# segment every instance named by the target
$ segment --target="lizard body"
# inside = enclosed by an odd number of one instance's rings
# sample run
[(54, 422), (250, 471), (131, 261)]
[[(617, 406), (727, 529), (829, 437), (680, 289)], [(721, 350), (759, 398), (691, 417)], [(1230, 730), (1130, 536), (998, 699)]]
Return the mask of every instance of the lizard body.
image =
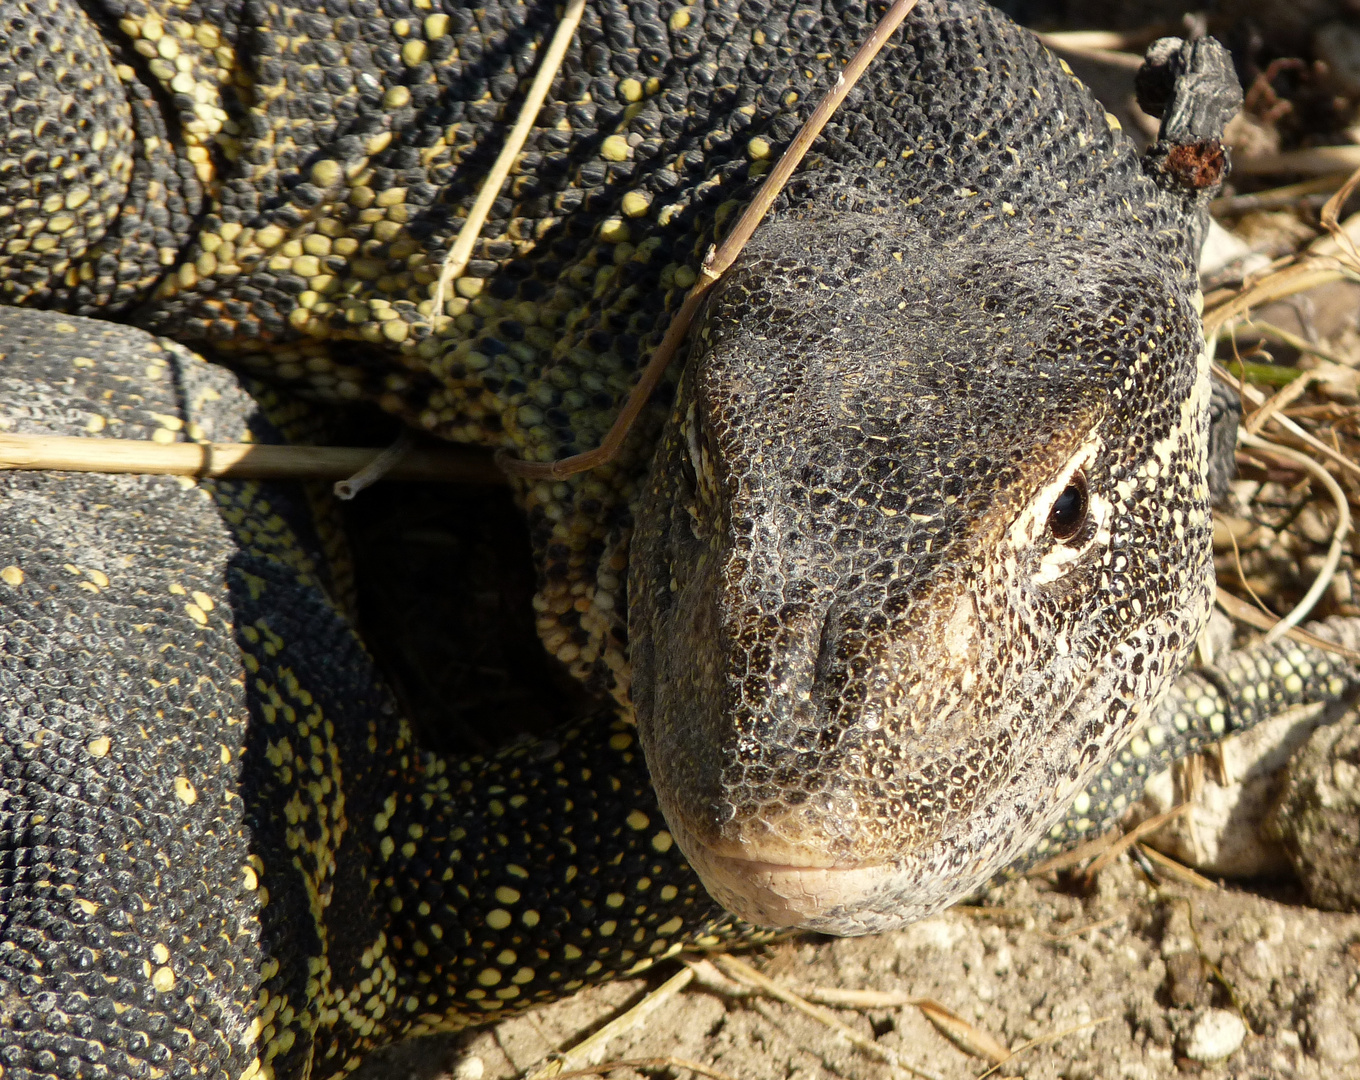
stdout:
[[(638, 705), (647, 764), (634, 731), (612, 714), (487, 760), (450, 761), (419, 751), (334, 603), (295, 492), (249, 484), (19, 473), (6, 478), (1, 846), (0, 1065), (13, 1077), (336, 1076), (392, 1039), (484, 1021), (699, 946), (758, 935), (711, 902), (684, 855), (724, 903), (757, 919), (860, 932), (937, 907), (1013, 858), (1088, 784), (1085, 827), (1116, 813), (1127, 795), (1094, 775), (1138, 726), (1182, 750), (1235, 725), (1232, 702), (1152, 712), (1188, 652), (1208, 603), (1207, 376), (1198, 334), (1194, 269), (1204, 194), (1159, 182), (1061, 64), (989, 8), (926, 3), (836, 119), (694, 334), (684, 382), (646, 414), (622, 459), (591, 475), (521, 488), (540, 568), (539, 628), (548, 650), (591, 686)], [(554, 16), (548, 6), (318, 0), (290, 3), (9, 0), (0, 10), (2, 298), (9, 429), (196, 440), (277, 436), (242, 383), (187, 351), (192, 348), (326, 399), (368, 398), (423, 430), (544, 460), (595, 444), (686, 290), (702, 256), (875, 17), (867, 4), (596, 2), (468, 269), (441, 313), (431, 286)], [(871, 827), (857, 834), (809, 816), (788, 836), (883, 866), (885, 812), (906, 832), (903, 858), (928, 867), (915, 897), (898, 887), (780, 912), (704, 864), (705, 847), (756, 829), (762, 801), (777, 826), (826, 804), (848, 822), (841, 781)], [(1287, 655), (1264, 697), (1339, 696), (1351, 677), (1314, 654)], [(901, 732), (903, 699), (947, 705), (906, 720), (928, 752), (876, 773), (858, 731)], [(795, 770), (798, 754), (826, 755), (828, 786), (813, 792)], [(740, 742), (738, 783), (711, 768), (713, 747)], [(952, 748), (964, 772), (932, 786), (925, 776)], [(673, 704), (711, 700), (723, 713), (685, 717)], [(917, 683), (884, 677), (890, 652)], [(787, 732), (810, 717), (808, 747)]]

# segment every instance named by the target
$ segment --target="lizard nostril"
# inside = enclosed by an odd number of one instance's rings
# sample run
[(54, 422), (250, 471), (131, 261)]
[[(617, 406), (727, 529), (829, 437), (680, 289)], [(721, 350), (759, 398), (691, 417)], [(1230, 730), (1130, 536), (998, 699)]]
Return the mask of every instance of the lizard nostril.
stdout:
[(1048, 527), (1054, 538), (1060, 541), (1070, 540), (1080, 532), (1086, 520), (1089, 504), (1086, 479), (1082, 473), (1077, 473), (1055, 501), (1048, 519)]

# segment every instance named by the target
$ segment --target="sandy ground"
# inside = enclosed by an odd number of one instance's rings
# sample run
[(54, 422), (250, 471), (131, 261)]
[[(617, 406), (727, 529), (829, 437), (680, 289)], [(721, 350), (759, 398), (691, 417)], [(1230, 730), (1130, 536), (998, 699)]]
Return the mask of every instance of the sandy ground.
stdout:
[[(1360, 916), (1312, 911), (1286, 891), (1272, 897), (1234, 888), (1154, 884), (1125, 856), (1111, 865), (1085, 891), (1043, 879), (1012, 882), (987, 897), (988, 907), (957, 908), (900, 932), (862, 939), (793, 938), (746, 959), (788, 988), (873, 989), (932, 999), (1012, 1049), (1031, 1040), (1043, 1040), (1001, 1066), (994, 1075), (1051, 1080), (1152, 1080), (1186, 1073), (1257, 1080), (1360, 1077)], [(639, 1028), (608, 1045), (607, 1061), (671, 1057), (699, 1062), (739, 1080), (874, 1080), (902, 1075), (788, 1005), (761, 996), (735, 1000), (692, 984)], [(517, 1078), (640, 1000), (676, 970), (672, 965), (647, 978), (608, 985), (480, 1032), (413, 1043), (370, 1060), (363, 1080), (421, 1078), (447, 1072), (459, 1080)], [(949, 1079), (980, 1076), (991, 1064), (951, 1044), (914, 1005), (835, 1013), (846, 1025), (930, 1074)], [(1225, 1062), (1208, 1064), (1190, 1059), (1217, 1024), (1226, 1027), (1222, 1049), (1232, 1046), (1235, 1014), (1250, 1026)], [(608, 1074), (620, 1079), (644, 1074), (622, 1067)], [(690, 1075), (675, 1068), (652, 1075)]]

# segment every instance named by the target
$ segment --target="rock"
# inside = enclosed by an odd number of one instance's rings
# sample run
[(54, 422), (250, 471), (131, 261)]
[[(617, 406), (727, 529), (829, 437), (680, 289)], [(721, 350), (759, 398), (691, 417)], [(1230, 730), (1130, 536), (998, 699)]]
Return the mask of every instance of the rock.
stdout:
[(482, 1058), (471, 1054), (457, 1063), (452, 1074), (455, 1080), (481, 1080), (485, 1071), (485, 1066)]
[(1223, 1061), (1241, 1046), (1247, 1031), (1246, 1025), (1237, 1014), (1221, 1009), (1209, 1009), (1195, 1021), (1185, 1038), (1183, 1048), (1184, 1055), (1194, 1061), (1205, 1063)]
[(1197, 952), (1191, 951), (1175, 952), (1165, 958), (1167, 974), (1166, 987), (1167, 996), (1173, 1007), (1182, 1008), (1206, 1005), (1213, 994), (1205, 975), (1204, 966)]
[(1267, 831), (1282, 842), (1288, 857), (1313, 906), (1327, 910), (1360, 911), (1360, 717), (1353, 711), (1334, 724), (1317, 730), (1290, 762), (1279, 801), (1267, 819)]
[[(1277, 796), (1280, 771), (1320, 724), (1326, 723), (1331, 715), (1314, 707), (1290, 711), (1221, 743), (1220, 758), (1225, 774), (1222, 784), (1208, 768), (1194, 795), (1191, 812), (1150, 835), (1148, 843), (1179, 861), (1209, 875), (1244, 878), (1288, 875), (1292, 865), (1280, 841), (1263, 836), (1263, 823)], [(1172, 769), (1150, 778), (1139, 807), (1140, 817), (1163, 813), (1177, 806), (1185, 797)]]
[[(1246, 241), (1237, 237), (1214, 220), (1209, 220), (1209, 232), (1205, 234), (1204, 245), (1200, 253), (1200, 277), (1212, 277), (1229, 265), (1245, 260), (1255, 254)], [(1269, 264), (1271, 260), (1267, 257), (1261, 259), (1261, 265)]]
[(1308, 1051), (1323, 1063), (1331, 1065), (1351, 1064), (1360, 1059), (1360, 1042), (1343, 1012), (1336, 1004), (1329, 1002), (1317, 1002), (1307, 1010)]

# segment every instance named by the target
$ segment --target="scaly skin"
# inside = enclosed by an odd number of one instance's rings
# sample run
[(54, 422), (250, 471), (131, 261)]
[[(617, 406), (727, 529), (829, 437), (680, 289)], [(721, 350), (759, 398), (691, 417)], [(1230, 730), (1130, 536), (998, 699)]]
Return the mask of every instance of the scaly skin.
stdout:
[[(0, 696), (6, 704), (0, 750), (0, 908), (0, 1062), (9, 1077), (143, 1078), (150, 1074), (303, 1077), (331, 1077), (357, 1064), (367, 1050), (407, 1036), (477, 1024), (649, 966), (678, 950), (758, 937), (711, 902), (666, 828), (632, 729), (607, 715), (489, 760), (448, 761), (418, 751), (358, 640), (329, 599), (302, 500), (286, 485), (13, 471), (0, 475)], [(215, 440), (275, 437), (256, 404), (227, 372), (135, 330), (47, 313), (10, 310), (0, 320), (10, 366), (0, 369), (0, 416), (18, 433)], [(1190, 674), (1031, 857), (1043, 857), (1114, 822), (1150, 769), (1299, 701), (1341, 698), (1355, 685), (1357, 672), (1314, 650), (1289, 645), (1220, 660), (1221, 679), (1238, 692), (1228, 701), (1213, 680)], [(1353, 622), (1330, 632), (1354, 648), (1360, 635)], [(266, 393), (259, 400), (283, 422), (297, 421)]]
[[(151, 1077), (149, 1070), (252, 1076), (327, 1077), (358, 1064), (364, 1051), (403, 1036), (481, 1022), (651, 964), (683, 946), (752, 936), (710, 901), (666, 833), (632, 730), (608, 715), (490, 760), (444, 761), (419, 752), (363, 647), (327, 595), (303, 500), (285, 485), (47, 472), (0, 474), (5, 513), (0, 520), (0, 700), (4, 700), (0, 865), (0, 1063), (7, 1076)], [(276, 436), (230, 373), (138, 330), (13, 308), (0, 315), (7, 354), (19, 363), (1, 372), (0, 411), (11, 432), (231, 441)]]
[[(1040, 687), (1001, 712), (1057, 725), (1011, 727), (1011, 757), (1048, 771), (1015, 835), (943, 852), (955, 892), (1015, 855), (1139, 723), (1160, 730), (1150, 702), (1178, 670), (1208, 600), (1204, 383), (1198, 352), (1193, 266), (1202, 197), (1156, 185), (1075, 80), (1010, 25), (968, 5), (925, 4), (840, 114), (703, 324), (653, 480), (645, 472), (670, 403), (647, 413), (620, 461), (591, 475), (522, 489), (540, 566), (543, 641), (584, 680), (629, 702), (625, 580), (635, 508), (648, 499), (633, 567), (640, 705), (653, 743), (684, 736), (658, 702), (687, 680), (755, 733), (750, 707), (765, 685), (775, 728), (796, 716), (803, 621), (861, 634), (829, 634), (828, 687), (868, 709), (833, 716), (838, 739), (872, 720), (876, 634), (940, 670), (928, 691), (958, 704), (965, 655), (982, 681)], [(6, 303), (0, 416), (13, 431), (194, 440), (273, 436), (241, 385), (164, 337), (330, 398), (368, 397), (427, 431), (544, 460), (595, 444), (667, 323), (703, 253), (878, 13), (863, 6), (593, 4), (540, 123), (444, 313), (431, 310), (434, 278), (554, 17), (548, 8), (443, 9), (404, 0), (169, 4), (10, 0), (0, 9), (1, 297)], [(661, 816), (633, 731), (611, 716), (488, 761), (447, 762), (420, 752), (331, 600), (295, 493), (247, 484), (21, 473), (3, 477), (0, 805), (0, 1065), (8, 1077), (335, 1076), (390, 1039), (478, 1022), (650, 964), (680, 948), (754, 935), (710, 902)], [(966, 751), (970, 712), (958, 706), (963, 795), (917, 783), (901, 824), (944, 845), (991, 812), (992, 766)], [(688, 778), (663, 751), (652, 763), (682, 831), (712, 827), (684, 803)], [(826, 574), (886, 622), (827, 619)], [(1090, 505), (1069, 535), (1053, 515), (1081, 467)], [(751, 573), (777, 554), (768, 621), (751, 616)], [(779, 810), (784, 790), (751, 757), (750, 791)], [(923, 366), (899, 382), (886, 366), (892, 333)], [(801, 445), (790, 436), (798, 392), (812, 402)], [(1081, 690), (1058, 640), (1097, 671)], [(884, 453), (843, 445), (847, 417)], [(700, 622), (686, 624), (667, 597), (688, 590)], [(808, 552), (788, 535), (805, 500)], [(718, 791), (700, 753), (692, 791)], [(882, 925), (871, 905), (838, 930)], [(736, 648), (747, 649), (751, 679), (733, 679)], [(1349, 673), (1308, 690), (1344, 693)], [(690, 643), (692, 671), (665, 649)], [(981, 633), (995, 611), (1009, 637)]]
[[(442, 318), (432, 310), (433, 281), (518, 104), (521, 85), (556, 17), (551, 7), (502, 3), (469, 10), (422, 0), (260, 3), (101, 1), (98, 24), (73, 2), (11, 0), (5, 14), (22, 22), (0, 83), (47, 88), (57, 76), (37, 65), (46, 41), (70, 43), (59, 63), (81, 73), (80, 92), (58, 82), (32, 108), (52, 112), (42, 139), (30, 108), (10, 110), (9, 133), (35, 147), (10, 182), (10, 200), (39, 194), (0, 260), (0, 300), (127, 320), (258, 372), (337, 398), (369, 397), (424, 430), (545, 461), (596, 445), (696, 272), (699, 259), (878, 16), (864, 3), (830, 0), (824, 12), (791, 4), (588, 4), (580, 34)], [(1152, 200), (1137, 160), (1078, 83), (1009, 23), (961, 8), (963, 22), (945, 34), (935, 28), (943, 8), (924, 5), (842, 108), (782, 205), (901, 212), (943, 241), (931, 214), (983, 225), (991, 215), (1079, 230), (1093, 242), (1151, 246), (1137, 261), (1189, 283), (1199, 207), (1171, 197)], [(538, 556), (540, 632), (549, 651), (594, 687), (627, 699), (625, 572), (631, 516), (666, 406), (658, 400), (618, 463), (561, 484), (534, 484), (522, 492)], [(1003, 169), (1007, 204), (963, 194), (980, 174)], [(973, 124), (978, 107), (1007, 113), (989, 135)], [(59, 120), (61, 156), (41, 162)], [(1146, 204), (1135, 228), (1119, 200)]]

